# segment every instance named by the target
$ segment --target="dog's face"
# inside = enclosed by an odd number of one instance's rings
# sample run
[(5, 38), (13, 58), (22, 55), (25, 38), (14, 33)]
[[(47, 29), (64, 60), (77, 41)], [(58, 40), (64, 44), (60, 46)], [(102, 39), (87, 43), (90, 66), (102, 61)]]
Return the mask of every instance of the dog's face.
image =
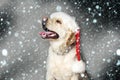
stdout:
[(67, 42), (64, 44), (68, 45), (73, 43), (74, 41), (75, 43), (75, 29), (79, 27), (77, 25), (74, 18), (65, 13), (61, 12), (55, 12), (57, 13), (53, 13), (50, 17), (51, 18), (47, 18), (47, 17), (42, 19), (42, 24), (43, 28), (45, 31), (46, 32), (42, 32), (39, 34), (43, 37), (41, 38), (48, 39), (51, 41), (62, 41), (60, 40)]

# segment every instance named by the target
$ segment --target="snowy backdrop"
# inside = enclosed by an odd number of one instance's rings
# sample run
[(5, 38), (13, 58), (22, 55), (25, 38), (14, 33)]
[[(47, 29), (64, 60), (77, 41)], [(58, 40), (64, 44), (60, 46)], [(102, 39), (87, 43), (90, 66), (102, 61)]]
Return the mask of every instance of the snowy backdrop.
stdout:
[(41, 38), (38, 33), (43, 30), (42, 29), (41, 24), (41, 20), (43, 16), (48, 16), (52, 13), (58, 11), (62, 11), (67, 13), (75, 17), (77, 22), (81, 28), (82, 33), (81, 31), (82, 37), (81, 36), (82, 45), (81, 49), (82, 51), (82, 55), (87, 65), (86, 67), (88, 72), (90, 76), (90, 80), (120, 80), (120, 1), (118, 0), (92, 0), (94, 1), (86, 0), (0, 0), (0, 80), (45, 80), (46, 66), (46, 61), (49, 44), (50, 43), (46, 40), (41, 39)]

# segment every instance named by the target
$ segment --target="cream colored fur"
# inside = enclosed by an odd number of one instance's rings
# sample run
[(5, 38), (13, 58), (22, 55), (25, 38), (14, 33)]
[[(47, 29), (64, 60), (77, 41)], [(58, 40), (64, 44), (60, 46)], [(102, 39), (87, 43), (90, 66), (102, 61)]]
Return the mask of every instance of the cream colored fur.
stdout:
[[(85, 63), (81, 60), (82, 61), (77, 61), (76, 56), (76, 52), (75, 47), (74, 45), (71, 49), (70, 45), (75, 42), (75, 30), (79, 28), (74, 19), (74, 18), (65, 13), (61, 12), (55, 12), (57, 13), (53, 13), (48, 20), (47, 25), (46, 27), (51, 30), (54, 31), (59, 34), (59, 38), (57, 39), (51, 39), (49, 40), (50, 42), (49, 52), (47, 62), (47, 71), (46, 80), (84, 80), (88, 80), (86, 79), (85, 78), (87, 76), (84, 76), (84, 79), (80, 76), (80, 74), (84, 74), (85, 70)], [(58, 20), (62, 23), (61, 24), (56, 22), (56, 20)]]

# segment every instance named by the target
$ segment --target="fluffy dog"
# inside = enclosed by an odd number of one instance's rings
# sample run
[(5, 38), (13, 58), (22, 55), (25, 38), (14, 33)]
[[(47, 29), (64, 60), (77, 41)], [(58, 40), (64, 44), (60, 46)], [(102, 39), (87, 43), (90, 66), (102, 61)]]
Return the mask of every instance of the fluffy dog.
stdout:
[(76, 58), (76, 52), (75, 41), (76, 43), (75, 33), (76, 29), (78, 29), (79, 28), (74, 18), (63, 12), (56, 12), (52, 14), (51, 14), (50, 18), (44, 17), (42, 20), (42, 26), (45, 31), (44, 32), (40, 32), (41, 37), (45, 39), (48, 39), (50, 43), (48, 59), (47, 60), (47, 71), (46, 80), (87, 80), (86, 75), (84, 75), (85, 71), (85, 62), (84, 64), (83, 60), (78, 61)]

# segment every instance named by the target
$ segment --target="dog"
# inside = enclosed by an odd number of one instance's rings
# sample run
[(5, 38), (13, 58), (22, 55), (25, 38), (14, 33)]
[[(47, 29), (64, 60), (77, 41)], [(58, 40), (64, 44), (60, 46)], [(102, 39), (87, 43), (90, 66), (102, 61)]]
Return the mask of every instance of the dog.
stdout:
[(75, 44), (76, 40), (75, 35), (77, 29), (79, 29), (79, 27), (75, 21), (75, 18), (63, 12), (56, 12), (52, 14), (51, 13), (50, 18), (46, 17), (45, 16), (42, 20), (42, 28), (45, 30), (42, 32), (40, 32), (41, 37), (44, 39), (48, 39), (50, 43), (49, 52), (47, 60), (47, 67), (46, 80), (88, 80), (87, 77), (87, 75), (85, 73), (85, 64), (82, 59), (79, 61), (77, 60), (76, 55), (76, 49)]

